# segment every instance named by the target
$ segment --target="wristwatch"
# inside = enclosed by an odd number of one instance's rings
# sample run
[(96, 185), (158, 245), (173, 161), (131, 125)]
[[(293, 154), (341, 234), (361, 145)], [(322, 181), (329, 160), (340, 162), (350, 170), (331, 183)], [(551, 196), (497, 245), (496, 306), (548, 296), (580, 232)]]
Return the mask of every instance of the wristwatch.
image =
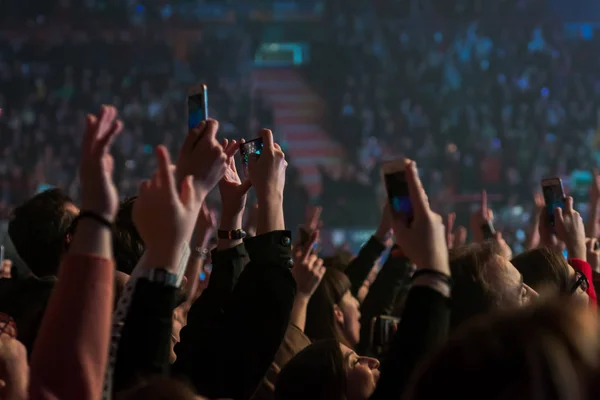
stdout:
[(237, 240), (244, 239), (247, 235), (245, 231), (241, 229), (237, 229), (235, 230), (230, 231), (222, 230), (218, 230), (217, 234), (219, 239)]
[(178, 278), (177, 274), (171, 273), (167, 269), (161, 268), (156, 268), (149, 271), (148, 281), (152, 282), (161, 283), (166, 286), (177, 287), (177, 282)]

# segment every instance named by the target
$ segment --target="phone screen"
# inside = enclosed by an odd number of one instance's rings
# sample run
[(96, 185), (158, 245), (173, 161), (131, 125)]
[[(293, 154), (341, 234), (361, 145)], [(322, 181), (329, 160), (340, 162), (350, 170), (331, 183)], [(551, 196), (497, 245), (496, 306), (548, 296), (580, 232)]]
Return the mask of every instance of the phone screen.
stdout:
[(543, 194), (546, 207), (547, 214), (550, 220), (551, 225), (554, 225), (554, 209), (558, 207), (564, 208), (564, 194), (562, 184), (558, 183), (551, 185), (544, 185), (542, 189), (543, 189)]
[(263, 148), (263, 142), (262, 138), (258, 138), (248, 142), (246, 142), (240, 146), (240, 152), (242, 159), (244, 171), (246, 177), (248, 173), (247, 168), (250, 156), (251, 155), (255, 154), (259, 157), (262, 152)]
[(403, 220), (406, 224), (410, 224), (413, 218), (413, 211), (410, 199), (408, 187), (404, 170), (392, 173), (384, 174), (384, 180), (392, 212)]
[(205, 86), (201, 92), (193, 95), (188, 96), (188, 128), (191, 129), (195, 127), (202, 121), (208, 119), (208, 92)]

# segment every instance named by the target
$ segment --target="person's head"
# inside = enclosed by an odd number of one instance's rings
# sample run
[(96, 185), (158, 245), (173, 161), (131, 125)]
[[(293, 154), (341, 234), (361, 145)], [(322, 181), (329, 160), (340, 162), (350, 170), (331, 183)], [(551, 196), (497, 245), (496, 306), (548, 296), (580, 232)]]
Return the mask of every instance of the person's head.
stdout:
[(275, 400), (282, 400), (367, 400), (373, 393), (379, 378), (379, 362), (373, 358), (359, 356), (346, 346), (333, 339), (329, 339), (316, 342), (301, 351), (285, 365), (278, 377), (275, 389)]
[(133, 206), (137, 197), (132, 197), (121, 203), (115, 222), (113, 240), (113, 246), (116, 266), (117, 270), (127, 274), (131, 274), (142, 255), (145, 247), (144, 243), (136, 228), (132, 218)]
[(321, 282), (308, 303), (305, 333), (312, 340), (335, 339), (349, 347), (353, 347), (360, 341), (360, 316), (358, 300), (352, 294), (350, 290), (351, 286), (349, 279), (344, 273), (334, 268), (328, 268)]
[(407, 390), (407, 399), (413, 400), (443, 398), (456, 399), (485, 398), (490, 399), (537, 399), (576, 400), (597, 398), (598, 392), (592, 395), (593, 387), (599, 376), (600, 335), (597, 316), (593, 311), (568, 297), (546, 304), (539, 304), (504, 313), (477, 319), (460, 328), (448, 342), (416, 371), (411, 385)]
[(494, 310), (519, 307), (529, 303), (533, 297), (537, 297), (537, 293), (524, 283), (523, 277), (510, 261), (498, 254), (497, 250), (493, 242), (487, 242), (482, 244), (474, 243), (451, 250), (450, 255), (450, 266), (453, 280), (451, 322), (452, 327), (456, 327), (475, 316), (482, 315)]
[(527, 284), (539, 293), (548, 293), (552, 295), (561, 295), (565, 296), (574, 295), (586, 303), (589, 303), (589, 297), (585, 291), (585, 287), (577, 283), (580, 274), (572, 267), (568, 263), (562, 254), (546, 247), (542, 247), (521, 253), (512, 259), (513, 264), (523, 276), (525, 283)]
[(79, 213), (79, 211), (71, 199), (59, 189), (52, 189), (38, 194), (14, 210), (11, 216), (8, 227), (8, 233), (13, 244), (20, 257), (26, 264), (33, 274), (40, 277), (55, 275), (60, 264), (60, 260), (70, 241), (70, 230), (73, 222)]

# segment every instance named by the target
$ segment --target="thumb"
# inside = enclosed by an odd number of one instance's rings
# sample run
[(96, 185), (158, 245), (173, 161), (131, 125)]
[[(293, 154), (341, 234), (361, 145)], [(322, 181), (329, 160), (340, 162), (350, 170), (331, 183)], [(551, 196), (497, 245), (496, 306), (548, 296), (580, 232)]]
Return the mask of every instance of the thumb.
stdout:
[(555, 219), (555, 223), (556, 222), (560, 221), (562, 224), (563, 220), (563, 209), (560, 207), (556, 207), (553, 211)]
[(181, 184), (180, 195), (180, 200), (185, 207), (189, 208), (193, 206), (195, 199), (195, 190), (193, 184), (193, 176), (189, 175), (183, 180)]

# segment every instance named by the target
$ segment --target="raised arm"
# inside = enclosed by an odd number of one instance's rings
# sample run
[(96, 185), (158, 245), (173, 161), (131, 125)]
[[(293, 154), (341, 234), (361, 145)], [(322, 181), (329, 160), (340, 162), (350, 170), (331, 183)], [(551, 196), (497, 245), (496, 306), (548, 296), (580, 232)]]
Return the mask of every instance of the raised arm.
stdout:
[(372, 400), (400, 398), (410, 376), (418, 364), (431, 350), (445, 340), (449, 328), (450, 310), (448, 302), (450, 295), (450, 272), (445, 231), (441, 216), (431, 210), (414, 162), (407, 162), (406, 174), (410, 197), (414, 212), (414, 220), (409, 228), (400, 220), (395, 221), (394, 229), (397, 243), (405, 250), (406, 254), (417, 266), (398, 330), (393, 340), (388, 356), (381, 364), (381, 376)]
[(118, 208), (118, 194), (112, 179), (113, 160), (109, 153), (110, 145), (122, 129), (122, 122), (116, 119), (117, 110), (110, 106), (103, 106), (98, 117), (91, 115), (86, 116), (86, 130), (82, 145), (82, 157), (80, 169), (82, 197), (82, 209), (69, 251), (65, 256), (58, 274), (58, 280), (44, 316), (31, 361), (30, 399), (99, 399), (102, 393), (102, 385), (107, 361), (114, 286), (114, 266), (112, 248), (111, 226)]

